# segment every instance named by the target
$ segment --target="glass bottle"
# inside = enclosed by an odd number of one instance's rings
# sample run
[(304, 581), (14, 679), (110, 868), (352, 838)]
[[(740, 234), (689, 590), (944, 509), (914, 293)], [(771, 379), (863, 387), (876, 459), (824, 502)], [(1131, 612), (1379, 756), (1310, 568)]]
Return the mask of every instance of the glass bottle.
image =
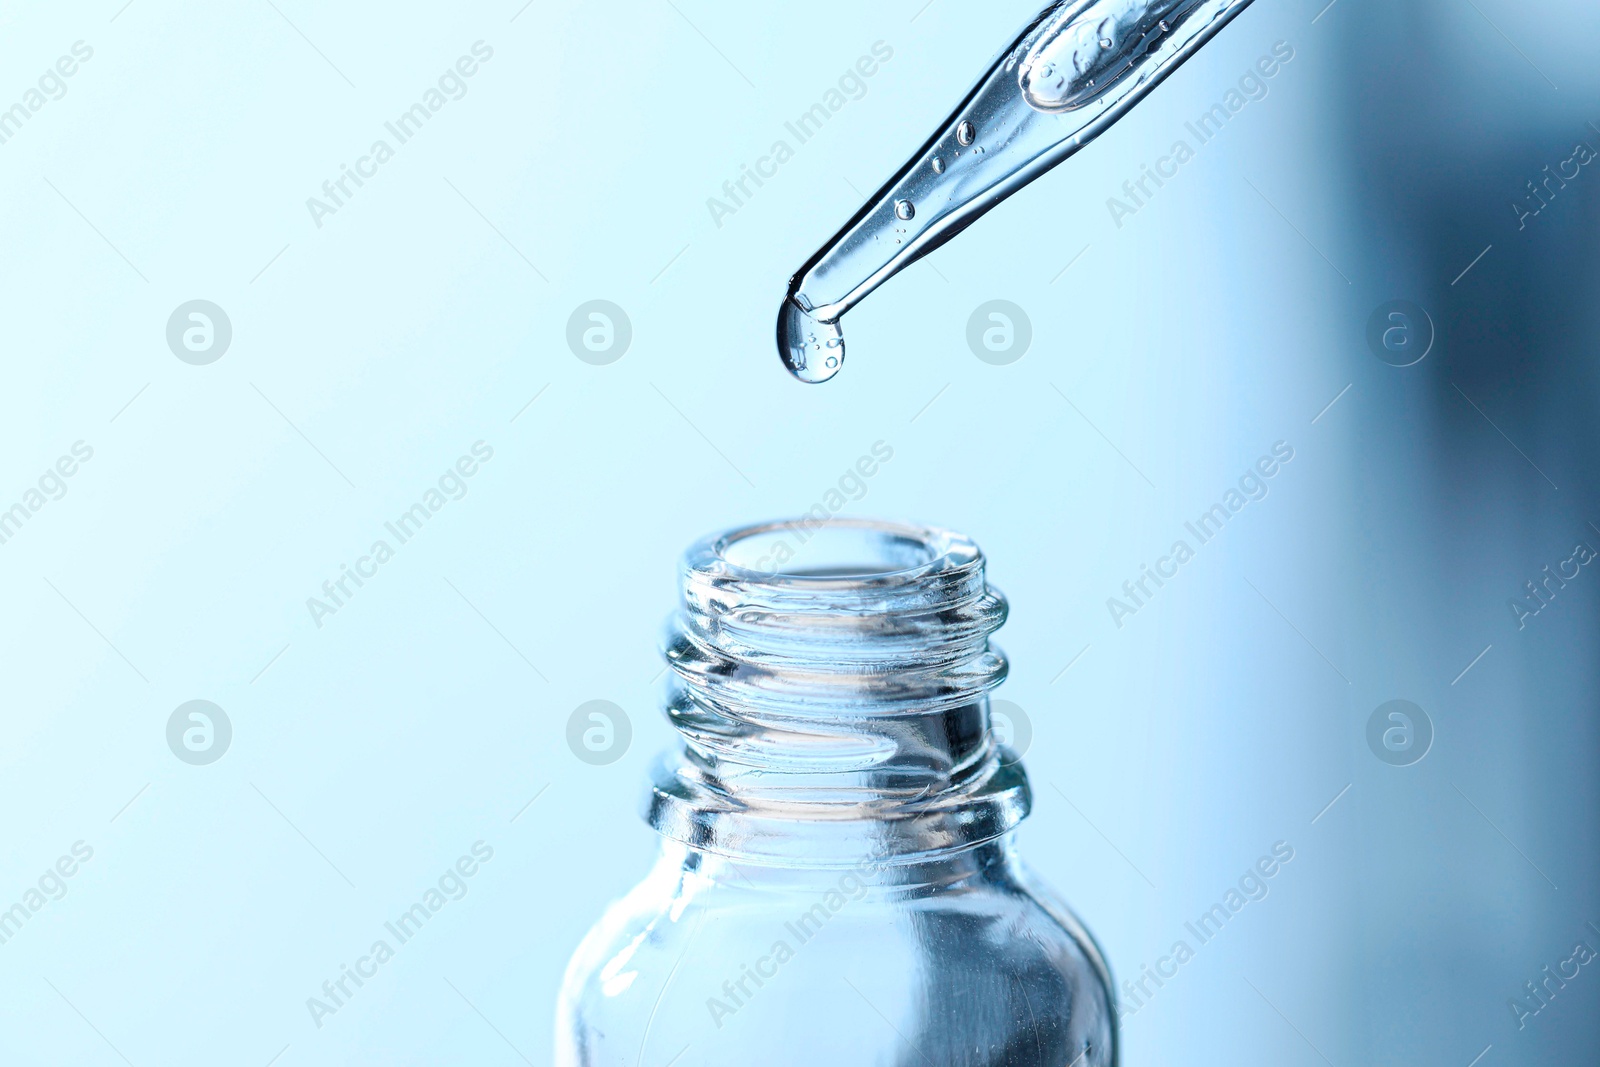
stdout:
[(1006, 601), (985, 583), (983, 555), (968, 537), (938, 529), (867, 520), (804, 520), (755, 526), (704, 539), (687, 551), (681, 567), (682, 605), (668, 623), (664, 650), (671, 669), (666, 712), (684, 743), (657, 763), (645, 809), (663, 844), (654, 868), (584, 938), (568, 967), (557, 1006), (556, 1063), (562, 1067), (980, 1067), (1105, 1067), (1116, 1063), (1115, 1008), (1108, 969), (1088, 933), (1067, 908), (1029, 878), (1017, 857), (1012, 832), (1031, 806), (1027, 778), (1015, 757), (991, 736), (987, 695), (1006, 675), (1006, 660), (988, 641), (1006, 617)]

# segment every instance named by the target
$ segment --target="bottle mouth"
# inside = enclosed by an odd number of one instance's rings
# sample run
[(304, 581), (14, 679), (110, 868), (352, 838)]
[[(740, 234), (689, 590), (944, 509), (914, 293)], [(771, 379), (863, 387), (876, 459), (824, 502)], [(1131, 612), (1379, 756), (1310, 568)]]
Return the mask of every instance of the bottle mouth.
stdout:
[(935, 575), (961, 570), (981, 570), (982, 556), (976, 544), (966, 536), (948, 530), (915, 524), (852, 518), (801, 518), (761, 523), (706, 537), (690, 548), (685, 557), (686, 571), (737, 582), (815, 590), (846, 585), (907, 585)]
[[(875, 674), (891, 669), (932, 669), (981, 656), (988, 637), (1005, 619), (1005, 598), (986, 584), (983, 553), (969, 537), (938, 527), (869, 519), (804, 517), (752, 525), (702, 539), (686, 552), (681, 573), (682, 627), (707, 650), (746, 663), (764, 664), (809, 676), (858, 671), (865, 664), (876, 664)], [(919, 698), (914, 687), (905, 690), (909, 699)]]

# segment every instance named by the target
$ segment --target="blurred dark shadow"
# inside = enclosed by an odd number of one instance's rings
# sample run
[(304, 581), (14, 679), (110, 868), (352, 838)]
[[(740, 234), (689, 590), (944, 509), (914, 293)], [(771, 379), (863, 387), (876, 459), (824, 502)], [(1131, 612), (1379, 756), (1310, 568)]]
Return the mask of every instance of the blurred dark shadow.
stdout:
[[(1366, 933), (1355, 951), (1352, 996), (1368, 1021), (1365, 1063), (1466, 1063), (1486, 1042), (1495, 1044), (1485, 1063), (1594, 1063), (1600, 1038), (1600, 968), (1584, 970), (1532, 1017), (1518, 1017), (1511, 998), (1538, 1006), (1525, 989), (1585, 940), (1600, 949), (1596, 851), (1600, 747), (1596, 727), (1600, 566), (1548, 586), (1549, 604), (1529, 619), (1509, 606), (1583, 542), (1600, 551), (1600, 424), (1596, 409), (1600, 322), (1600, 114), (1594, 92), (1561, 75), (1562, 47), (1546, 58), (1553, 28), (1589, 10), (1569, 1), (1520, 7), (1418, 0), (1401, 4), (1363, 3), (1340, 22), (1348, 79), (1339, 99), (1355, 228), (1373, 306), (1390, 298), (1413, 299), (1429, 310), (1439, 330), (1433, 352), (1415, 368), (1377, 367), (1359, 410), (1353, 525), (1360, 588), (1352, 613), (1369, 666), (1403, 679), (1419, 646), (1458, 657), (1431, 694), (1439, 741), (1425, 774), (1393, 798), (1396, 833), (1369, 841), (1371, 868), (1352, 877)], [(1593, 162), (1552, 178), (1582, 140), (1596, 153)], [(1487, 645), (1492, 651), (1453, 684), (1451, 678)], [(1542, 208), (1527, 183), (1548, 181)], [(1541, 210), (1519, 220), (1514, 202)]]

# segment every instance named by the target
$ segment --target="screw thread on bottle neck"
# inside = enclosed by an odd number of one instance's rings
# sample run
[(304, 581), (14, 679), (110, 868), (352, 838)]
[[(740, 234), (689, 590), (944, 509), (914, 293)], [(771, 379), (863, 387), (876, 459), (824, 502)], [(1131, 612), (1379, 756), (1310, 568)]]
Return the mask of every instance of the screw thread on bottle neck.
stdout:
[(1004, 597), (985, 583), (983, 555), (969, 538), (940, 529), (860, 520), (802, 520), (749, 527), (704, 539), (686, 552), (681, 571), (682, 606), (668, 623), (664, 650), (671, 670), (666, 710), (684, 745), (658, 766), (647, 817), (661, 833), (696, 847), (755, 860), (812, 865), (856, 862), (868, 856), (915, 858), (992, 839), (1011, 829), (1028, 810), (1026, 777), (991, 739), (987, 693), (1005, 678), (1006, 660), (988, 641), (1007, 615)]

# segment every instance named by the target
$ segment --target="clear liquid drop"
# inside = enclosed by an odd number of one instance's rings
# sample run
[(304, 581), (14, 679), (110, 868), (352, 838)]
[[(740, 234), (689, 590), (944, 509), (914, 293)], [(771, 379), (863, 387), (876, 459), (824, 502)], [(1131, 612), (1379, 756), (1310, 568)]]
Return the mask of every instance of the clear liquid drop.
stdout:
[(898, 218), (902, 220), (910, 220), (914, 218), (915, 214), (915, 207), (910, 201), (903, 199), (895, 201), (895, 213)]
[(964, 146), (971, 145), (975, 139), (976, 131), (974, 124), (972, 122), (964, 120), (958, 125), (956, 133), (958, 143)]
[(945, 169), (945, 164), (941, 157), (935, 156), (932, 161), (932, 168), (935, 173), (942, 174)]
[[(804, 310), (792, 300), (786, 299), (782, 304), (777, 324), (777, 340), (783, 360), (790, 373), (803, 382), (814, 384), (829, 380), (838, 372), (846, 353), (839, 321), (825, 321)], [(828, 352), (825, 358), (814, 360), (814, 354)]]

